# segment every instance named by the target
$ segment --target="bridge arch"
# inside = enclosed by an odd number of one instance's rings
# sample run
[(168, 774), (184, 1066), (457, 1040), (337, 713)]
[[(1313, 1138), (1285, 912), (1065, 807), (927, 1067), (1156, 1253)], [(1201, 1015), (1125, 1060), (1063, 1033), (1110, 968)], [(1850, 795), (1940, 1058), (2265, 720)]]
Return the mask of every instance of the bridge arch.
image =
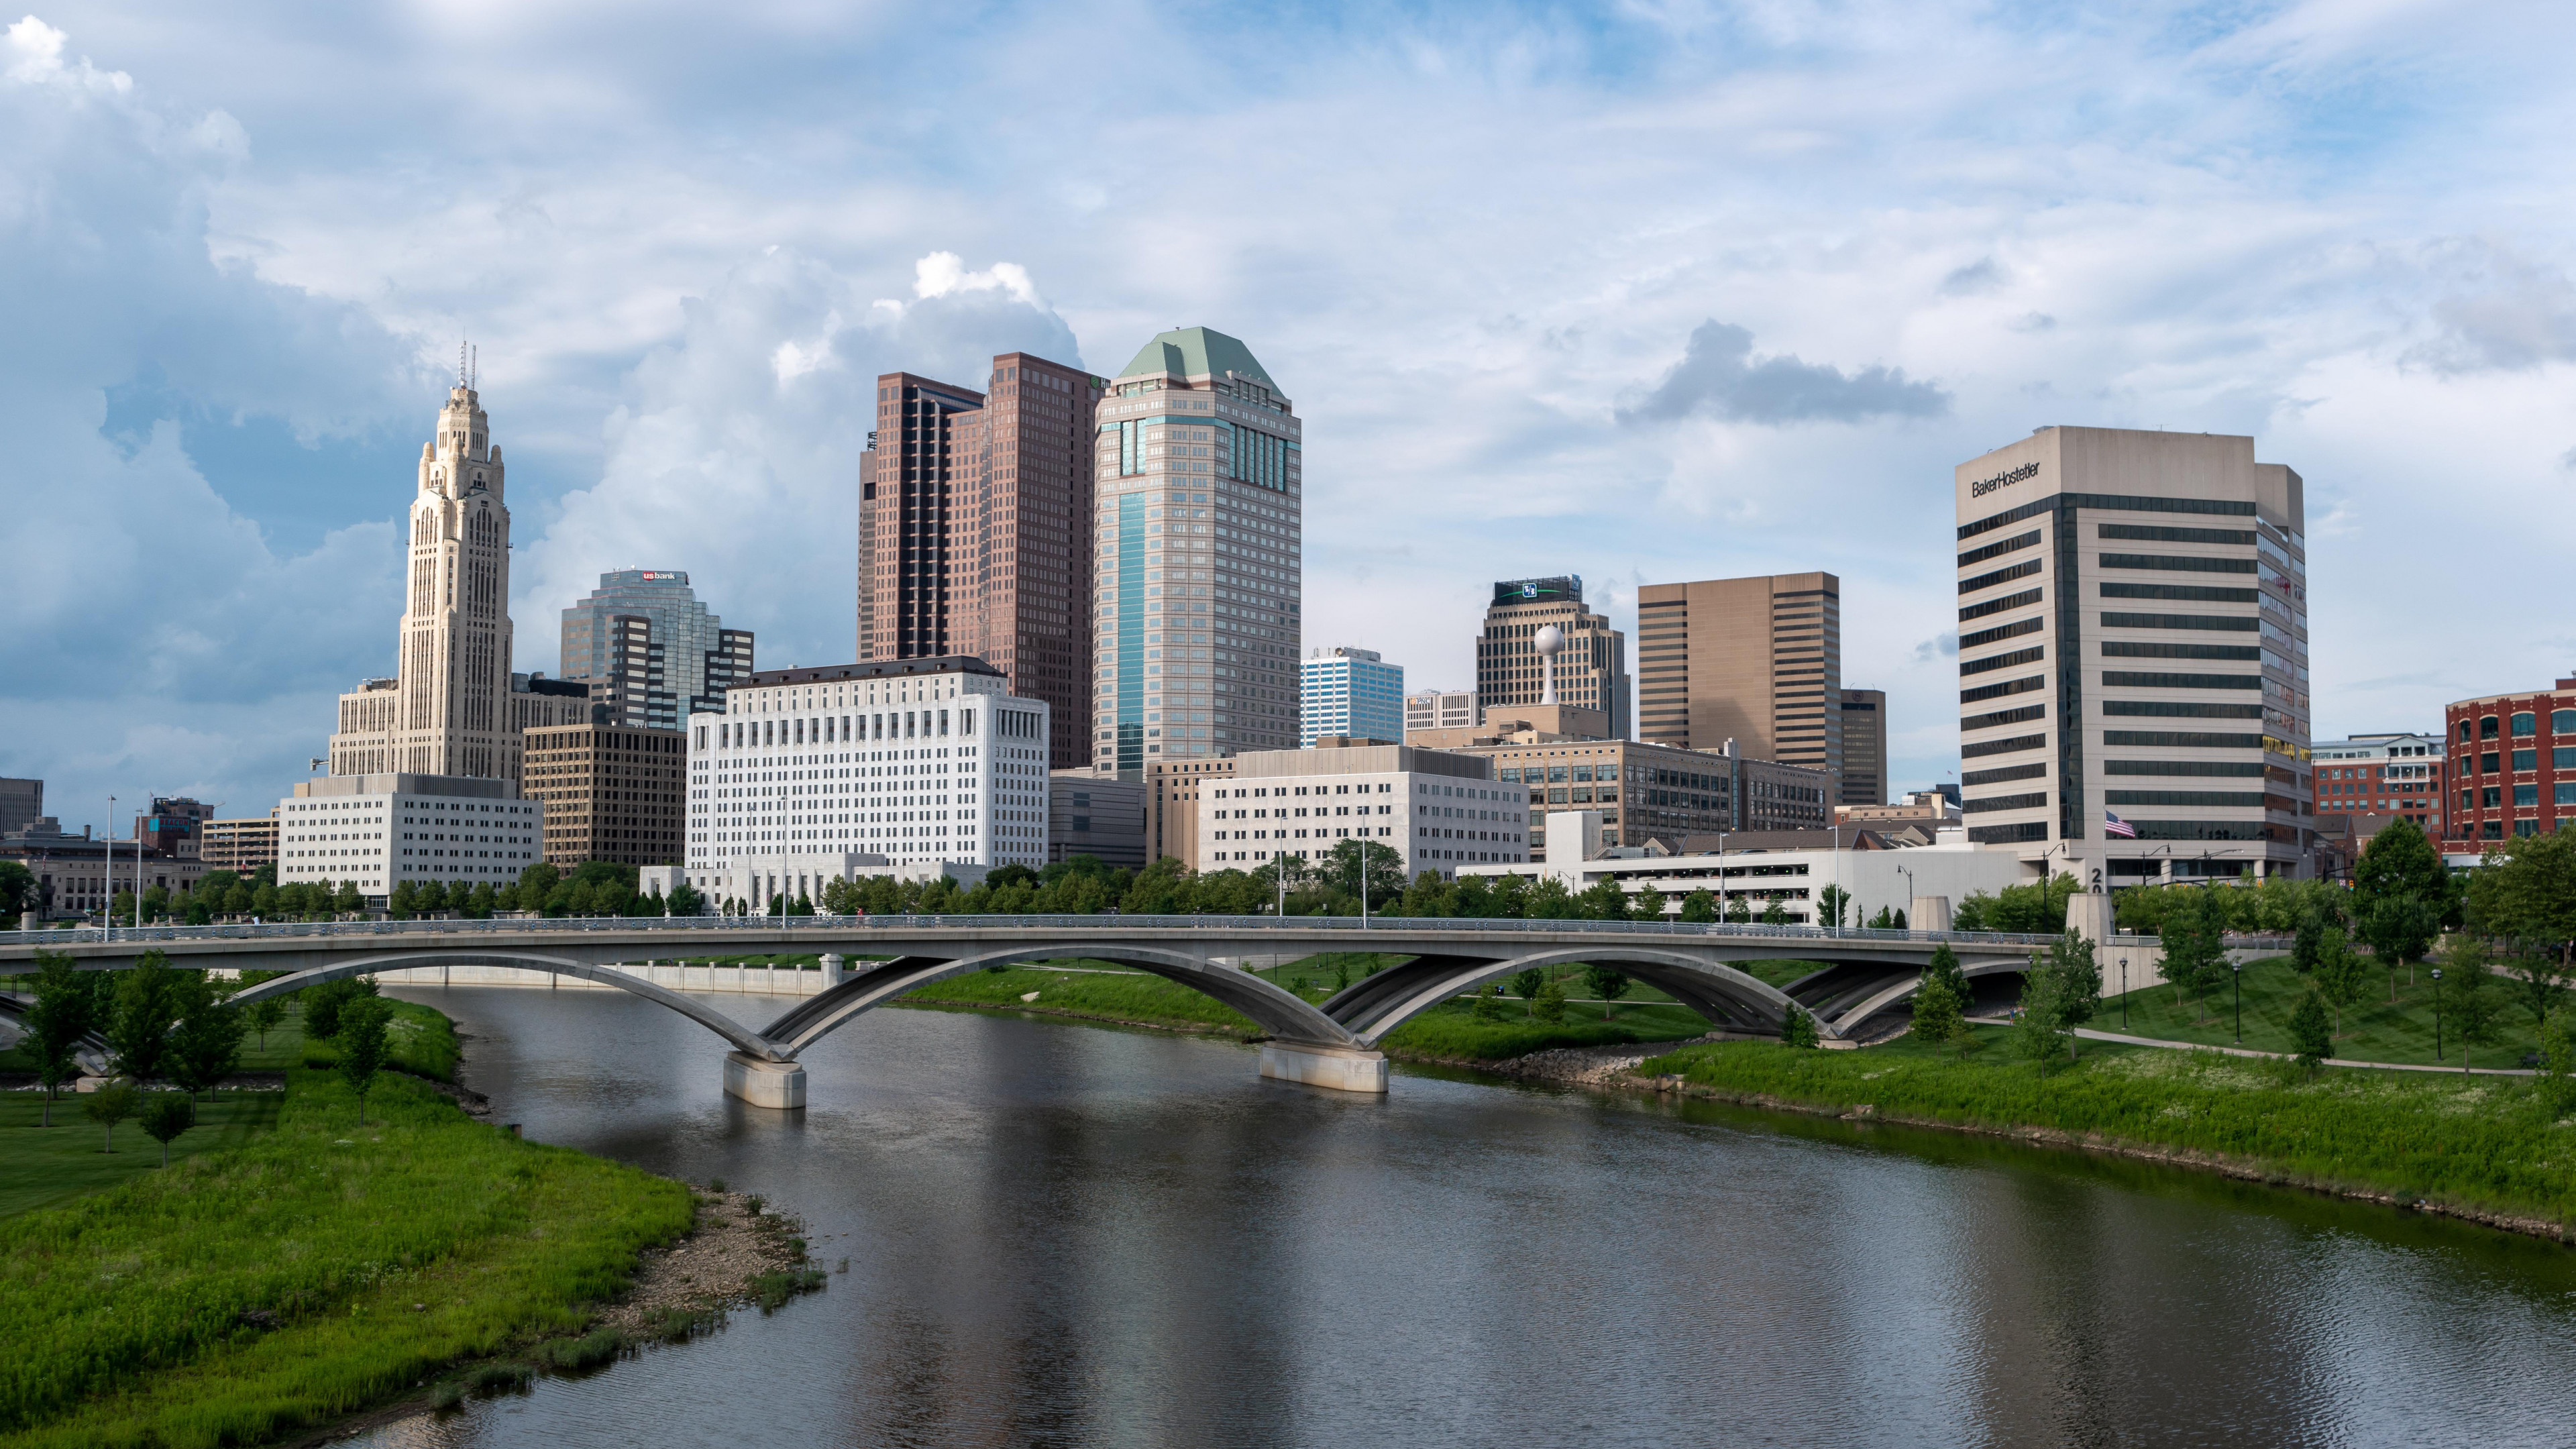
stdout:
[(330, 981), (398, 969), (460, 965), (509, 967), (547, 972), (616, 987), (660, 1004), (710, 1029), (737, 1049), (768, 1061), (788, 1060), (765, 1036), (697, 1001), (619, 970), (535, 953), (485, 950), (444, 952), (414, 949), (352, 959), (300, 971), (246, 988), (232, 998), (235, 1003), (245, 1005)]
[(1388, 969), (1357, 983), (1325, 1004), (1323, 1009), (1363, 1044), (1374, 1048), (1389, 1032), (1445, 1000), (1522, 971), (1578, 963), (1608, 966), (1655, 986), (1715, 1024), (1765, 1032), (1779, 1031), (1793, 1002), (1785, 993), (1734, 967), (1685, 953), (1622, 944), (1604, 947), (1552, 950), (1496, 959), (1424, 956)]
[(1253, 974), (1225, 967), (1189, 953), (1128, 943), (1017, 947), (950, 958), (913, 956), (867, 964), (840, 985), (798, 1004), (763, 1030), (778, 1052), (790, 1059), (857, 1016), (920, 987), (989, 968), (1068, 959), (1106, 960), (1194, 989), (1245, 1015), (1273, 1037), (1340, 1047), (1363, 1046), (1351, 1032), (1306, 1000)]

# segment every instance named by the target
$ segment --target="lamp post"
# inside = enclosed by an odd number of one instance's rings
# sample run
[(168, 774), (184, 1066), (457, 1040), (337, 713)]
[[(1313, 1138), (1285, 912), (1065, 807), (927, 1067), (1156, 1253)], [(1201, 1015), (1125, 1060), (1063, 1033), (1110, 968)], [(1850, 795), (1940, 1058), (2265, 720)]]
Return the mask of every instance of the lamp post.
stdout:
[(1910, 919), (1910, 912), (1913, 902), (1917, 898), (1910, 867), (1899, 865), (1892, 867), (1906, 878), (1908, 889), (1908, 906), (1909, 918), (1907, 924), (1909, 934), (1913, 928), (1913, 924)]
[(2436, 1036), (2437, 1062), (2444, 1060), (2442, 1032), (2440, 984), (2443, 974), (2441, 968), (2433, 968), (2430, 973), (2434, 988), (2434, 1001), (2436, 1021)]
[(117, 797), (109, 795), (110, 807), (102, 833), (105, 838), (103, 842), (104, 858), (103, 889), (109, 900), (102, 903), (102, 942), (112, 940), (113, 920), (113, 824), (116, 814)]
[(1717, 892), (1718, 925), (1726, 925), (1728, 916), (1725, 871), (1725, 843), (1729, 832), (1720, 829), (1718, 836)]
[(2128, 958), (2122, 955), (2118, 962), (2121, 974), (2121, 985), (2122, 1029), (2125, 1034), (2128, 1027), (2128, 1011), (2129, 1007), (2128, 996)]
[(2235, 1018), (2234, 1033), (2235, 1044), (2241, 1046), (2241, 984), (2242, 962), (2231, 962), (2231, 972), (2234, 990), (2234, 1014)]

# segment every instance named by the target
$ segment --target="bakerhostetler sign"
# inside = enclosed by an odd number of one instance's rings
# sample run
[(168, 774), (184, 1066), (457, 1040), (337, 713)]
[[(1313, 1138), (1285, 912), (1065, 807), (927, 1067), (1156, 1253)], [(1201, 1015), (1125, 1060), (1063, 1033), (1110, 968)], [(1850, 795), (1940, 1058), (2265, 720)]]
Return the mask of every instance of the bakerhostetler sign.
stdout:
[(2037, 475), (2040, 470), (2039, 462), (2033, 461), (1986, 479), (1975, 481), (1971, 486), (1971, 497), (1981, 497), (2007, 486), (2025, 481)]

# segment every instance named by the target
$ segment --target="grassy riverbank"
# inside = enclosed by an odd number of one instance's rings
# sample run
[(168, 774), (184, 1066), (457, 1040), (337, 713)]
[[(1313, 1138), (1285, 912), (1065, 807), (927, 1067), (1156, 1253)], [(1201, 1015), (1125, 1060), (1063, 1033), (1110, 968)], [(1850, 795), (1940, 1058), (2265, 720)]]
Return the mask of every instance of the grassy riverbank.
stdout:
[[(899, 999), (897, 1004), (1017, 1010), (1252, 1038), (1262, 1034), (1257, 1024), (1203, 993), (1147, 974), (1120, 970), (1099, 962), (1065, 961), (1051, 968), (1017, 968), (1002, 972), (978, 972), (925, 986)], [(1465, 1003), (1443, 1003), (1389, 1035), (1384, 1047), (1393, 1055), (1456, 1061), (1499, 1061), (1551, 1048), (1681, 1040), (1705, 1034), (1709, 1024), (1685, 1008), (1652, 1002), (1623, 1002), (1614, 1009), (1595, 1003), (1569, 1004), (1564, 1021), (1551, 1024), (1527, 1019), (1519, 1002), (1505, 1002), (1502, 1020), (1480, 1021)], [(1320, 1005), (1335, 989), (1330, 967), (1309, 962), (1279, 969), (1289, 985), (1306, 980), (1301, 996)]]
[[(461, 1049), (451, 1021), (433, 1007), (387, 998), (392, 1014), (388, 1021), (389, 1064), (397, 1071), (453, 1083)], [(282, 1023), (264, 1034), (246, 1034), (237, 1070), (246, 1073), (281, 1072), (296, 1066), (327, 1066), (337, 1063), (337, 1048), (330, 1040), (308, 1040), (303, 1031), (303, 1008), (295, 996), (287, 997)], [(0, 1074), (33, 1074), (40, 1065), (24, 1042), (0, 1053)]]
[(2561, 1120), (2530, 1079), (2331, 1069), (2309, 1077), (2294, 1066), (2198, 1052), (2086, 1044), (2082, 1062), (2047, 1069), (2009, 1058), (2002, 1030), (1979, 1029), (1979, 1049), (1966, 1055), (1907, 1039), (1858, 1051), (1801, 1051), (1762, 1041), (1687, 1047), (1640, 1064), (1640, 1075), (1678, 1074), (1689, 1091), (1722, 1099), (2027, 1135), (2077, 1144), (2157, 1152), (2279, 1182), (2427, 1203), (2530, 1230), (2576, 1225), (2576, 1119)]
[[(273, 1128), (79, 1199), (0, 1221), (0, 1322), (11, 1326), (12, 1352), (0, 1358), (0, 1446), (208, 1445), (253, 1442), (330, 1422), (403, 1391), (444, 1366), (582, 1328), (596, 1302), (620, 1292), (640, 1251), (687, 1229), (696, 1206), (687, 1186), (577, 1152), (523, 1141), (471, 1119), (428, 1084), (388, 1075), (369, 1094), (365, 1128), (337, 1074), (293, 1065)], [(434, 1061), (438, 1030), (410, 1032), (406, 1046)], [(88, 1124), (51, 1130), (89, 1139)], [(289, 1051), (272, 1033), (270, 1054)]]

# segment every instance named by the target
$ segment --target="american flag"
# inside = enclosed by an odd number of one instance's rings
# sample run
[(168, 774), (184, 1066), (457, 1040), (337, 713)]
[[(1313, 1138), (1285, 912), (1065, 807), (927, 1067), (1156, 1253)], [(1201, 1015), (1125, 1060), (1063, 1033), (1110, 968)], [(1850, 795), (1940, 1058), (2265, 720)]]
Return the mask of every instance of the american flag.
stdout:
[(2136, 839), (2137, 833), (2135, 827), (2115, 814), (2106, 810), (2104, 832), (2106, 837)]

